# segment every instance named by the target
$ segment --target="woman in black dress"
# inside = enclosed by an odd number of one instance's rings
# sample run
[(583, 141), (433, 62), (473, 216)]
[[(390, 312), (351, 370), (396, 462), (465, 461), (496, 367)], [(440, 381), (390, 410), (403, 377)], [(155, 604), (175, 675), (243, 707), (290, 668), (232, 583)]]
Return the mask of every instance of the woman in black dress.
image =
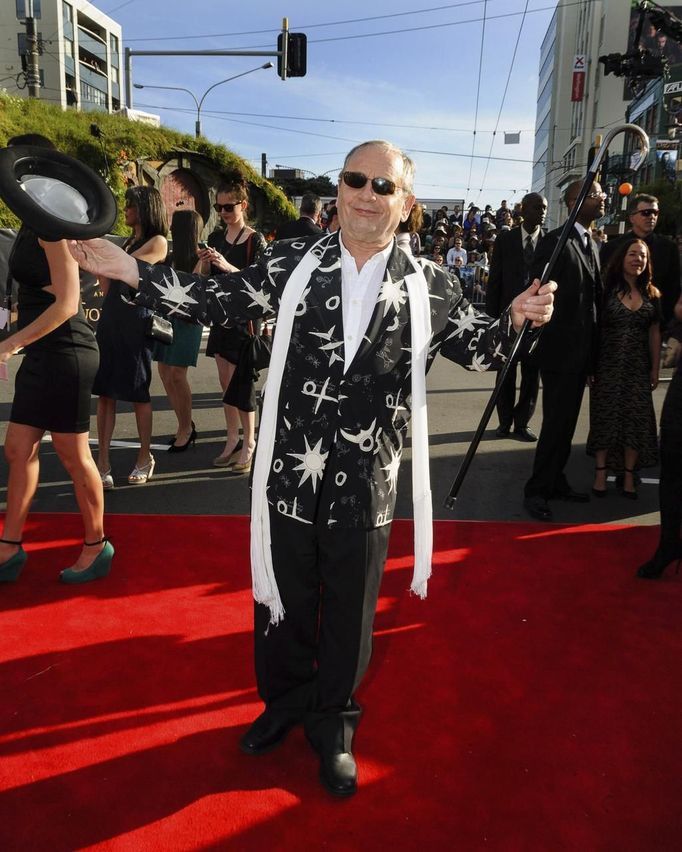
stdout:
[[(152, 356), (154, 341), (146, 335), (146, 324), (151, 312), (134, 304), (135, 291), (120, 282), (100, 279), (104, 299), (96, 336), (100, 351), (100, 364), (92, 392), (99, 397), (97, 408), (98, 451), (97, 464), (105, 491), (114, 487), (110, 458), (110, 446), (115, 426), (117, 399), (133, 403), (140, 444), (135, 465), (127, 480), (132, 485), (145, 484), (153, 475), (155, 460), (150, 451), (152, 432), (152, 408), (149, 390), (152, 376)], [(133, 232), (123, 247), (128, 254), (152, 264), (163, 261), (168, 253), (166, 235), (168, 228), (164, 205), (160, 193), (154, 188), (139, 186), (128, 188), (125, 197), (125, 221)]]
[[(652, 558), (638, 568), (637, 576), (646, 579), (659, 579), (671, 562), (676, 561), (678, 571), (682, 560), (682, 365), (678, 364), (666, 395), (661, 413), (660, 430), (660, 479), (659, 490), (660, 512), (660, 537), (658, 546)], [(678, 334), (682, 326), (682, 296), (675, 305), (675, 318), (678, 323)]]
[(647, 244), (640, 240), (634, 239), (624, 243), (613, 256), (604, 274), (604, 300), (601, 319), (598, 359), (590, 397), (590, 430), (586, 451), (595, 457), (595, 477), (592, 493), (600, 498), (606, 494), (607, 468), (623, 474), (622, 495), (630, 499), (637, 499), (634, 477), (635, 469), (654, 466), (658, 460), (655, 413), (651, 394), (658, 384), (661, 340), (660, 293), (652, 283), (652, 270)]
[[(85, 535), (82, 549), (74, 564), (61, 572), (61, 581), (68, 583), (80, 583), (106, 576), (109, 572), (114, 550), (104, 535), (102, 484), (89, 447), (90, 402), (91, 390), (98, 363), (98, 352), (94, 335), (85, 318), (81, 302), (79, 271), (68, 250), (66, 241), (43, 242), (24, 224), (17, 235), (9, 262), (12, 277), (18, 282), (18, 331), (0, 343), (0, 364), (7, 361), (20, 350), (24, 350), (23, 361), (16, 376), (14, 397), (4, 447), (9, 469), (7, 504), (0, 547), (0, 581), (11, 582), (18, 578), (27, 557), (22, 545), (22, 535), (31, 502), (38, 484), (40, 442), (46, 431), (50, 431), (55, 451), (72, 479), (77, 502), (82, 515)], [(12, 139), (9, 144), (55, 148), (50, 141), (34, 133)]]
[[(232, 325), (228, 327), (211, 327), (205, 355), (215, 357), (219, 379), (224, 396), (224, 407), (227, 430), (226, 444), (221, 454), (213, 460), (214, 465), (228, 468), (236, 475), (250, 472), (255, 443), (255, 388), (252, 376), (246, 376), (244, 370), (238, 370), (239, 361), (249, 337), (249, 330), (244, 326)], [(246, 224), (245, 215), (248, 204), (248, 190), (245, 177), (237, 170), (223, 176), (223, 181), (217, 191), (215, 208), (225, 225), (224, 230), (211, 234), (208, 241), (209, 247), (200, 252), (201, 267), (197, 270), (202, 274), (237, 271), (251, 264), (266, 245), (264, 237)], [(243, 442), (239, 444), (239, 430), (241, 424)]]

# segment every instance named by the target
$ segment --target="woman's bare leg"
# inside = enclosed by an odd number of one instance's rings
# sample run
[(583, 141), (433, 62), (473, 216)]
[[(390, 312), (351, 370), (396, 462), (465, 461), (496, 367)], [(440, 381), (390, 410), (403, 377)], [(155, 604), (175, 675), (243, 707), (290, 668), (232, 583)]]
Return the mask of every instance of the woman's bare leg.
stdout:
[[(44, 430), (26, 425), (10, 422), (7, 429), (4, 447), (4, 452), (9, 468), (7, 491), (7, 506), (3, 526), (2, 538), (12, 541), (21, 541), (24, 527), (32, 499), (38, 486), (39, 468), (39, 449)], [(18, 550), (18, 545), (10, 545), (0, 542), (0, 564), (12, 557)]]

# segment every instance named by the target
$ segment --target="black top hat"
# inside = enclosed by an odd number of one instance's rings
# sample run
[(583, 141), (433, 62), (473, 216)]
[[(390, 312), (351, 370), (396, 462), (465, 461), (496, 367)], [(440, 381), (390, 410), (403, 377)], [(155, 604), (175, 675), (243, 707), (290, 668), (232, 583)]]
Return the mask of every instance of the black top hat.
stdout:
[(41, 238), (50, 241), (65, 239), (89, 239), (102, 236), (111, 229), (116, 219), (117, 211), (116, 201), (111, 191), (99, 175), (82, 162), (59, 151), (33, 146), (12, 146), (0, 150), (0, 197), (14, 213)]

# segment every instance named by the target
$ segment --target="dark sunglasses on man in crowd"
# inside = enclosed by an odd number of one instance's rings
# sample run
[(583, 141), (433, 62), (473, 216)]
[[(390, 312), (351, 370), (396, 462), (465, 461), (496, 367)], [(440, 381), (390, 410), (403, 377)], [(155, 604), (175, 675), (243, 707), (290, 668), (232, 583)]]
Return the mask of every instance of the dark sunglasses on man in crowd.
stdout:
[(220, 213), (224, 211), (230, 213), (235, 209), (233, 208), (240, 206), (240, 202), (236, 203), (232, 203), (220, 204), (216, 202), (213, 206), (213, 208), (216, 212)]
[(654, 208), (648, 208), (644, 209), (635, 211), (636, 215), (649, 216), (659, 216), (659, 210)]
[[(345, 185), (354, 189), (362, 189), (370, 179), (368, 176), (361, 172), (349, 171), (343, 171), (341, 176)], [(383, 196), (394, 194), (399, 187), (392, 181), (381, 177), (371, 178), (371, 185), (375, 194)]]

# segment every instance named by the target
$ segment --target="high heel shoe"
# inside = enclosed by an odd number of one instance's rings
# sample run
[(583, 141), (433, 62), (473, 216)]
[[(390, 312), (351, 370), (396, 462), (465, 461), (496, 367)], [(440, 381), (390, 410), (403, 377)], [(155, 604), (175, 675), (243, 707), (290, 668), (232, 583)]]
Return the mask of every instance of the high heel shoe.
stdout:
[(90, 542), (83, 541), (85, 546), (95, 546), (104, 542), (104, 546), (92, 563), (85, 569), (79, 570), (72, 567), (63, 570), (60, 574), (60, 580), (65, 583), (70, 584), (77, 584), (84, 583), (107, 576), (110, 572), (112, 559), (114, 555), (114, 549), (109, 540), (105, 536), (98, 541)]
[[(623, 478), (623, 483), (620, 489), (621, 495), (626, 498), (632, 500), (638, 500), (638, 494), (636, 488), (632, 491), (626, 490), (624, 486), (624, 476)], [(623, 468), (625, 473), (629, 473), (633, 475), (633, 485), (634, 483), (634, 469)]]
[(0, 542), (20, 547), (19, 550), (10, 558), (0, 565), (0, 582), (13, 582), (17, 580), (22, 570), (27, 558), (27, 554), (23, 549), (21, 541), (13, 541), (5, 539), (0, 539)]
[(243, 442), (240, 438), (233, 450), (228, 455), (222, 454), (214, 458), (212, 464), (217, 467), (231, 467), (234, 463), (232, 460), (237, 453), (242, 449)]
[(186, 451), (189, 448), (190, 444), (195, 446), (197, 435), (196, 429), (193, 424), (188, 440), (183, 444), (178, 444), (176, 439), (174, 439), (173, 443), (169, 446), (167, 452), (172, 453), (178, 453)]
[(230, 466), (229, 473), (233, 475), (242, 475), (250, 472), (252, 467), (253, 455), (256, 448), (252, 448), (245, 463), (239, 463), (235, 462)]
[[(593, 486), (591, 492), (594, 496), (598, 498), (602, 498), (606, 497), (607, 493), (607, 488), (602, 489), (598, 489)], [(603, 471), (608, 468), (605, 466), (595, 466), (595, 471)]]
[(682, 541), (673, 546), (663, 547), (659, 546), (653, 557), (637, 569), (636, 576), (645, 579), (660, 579), (668, 565), (677, 560), (676, 574), (679, 572), (682, 561)]
[(155, 459), (150, 452), (148, 463), (140, 466), (136, 464), (128, 477), (129, 484), (138, 485), (147, 483), (152, 477), (155, 466)]

